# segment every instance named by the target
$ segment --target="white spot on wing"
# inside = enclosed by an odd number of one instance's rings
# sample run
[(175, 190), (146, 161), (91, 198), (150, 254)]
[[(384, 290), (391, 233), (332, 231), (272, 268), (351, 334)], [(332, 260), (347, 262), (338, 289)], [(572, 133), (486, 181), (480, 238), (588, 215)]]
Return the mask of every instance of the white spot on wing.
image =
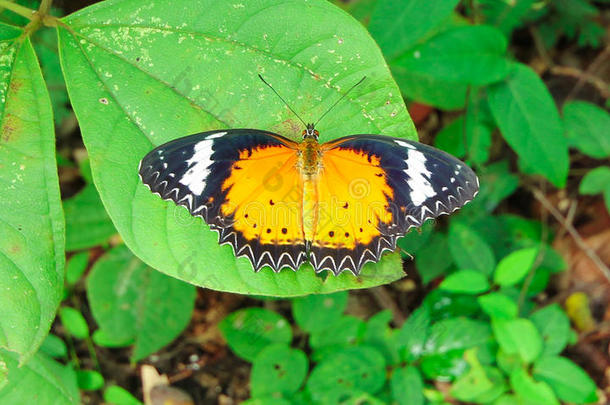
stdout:
[(425, 155), (421, 152), (411, 148), (408, 152), (408, 156), (406, 162), (408, 167), (404, 171), (408, 177), (407, 183), (411, 189), (410, 197), (414, 205), (419, 206), (428, 199), (436, 195), (436, 193), (429, 181), (431, 173), (426, 167), (425, 164), (427, 160)]
[(400, 146), (405, 147), (411, 149), (415, 149), (415, 146), (405, 141), (399, 140), (394, 140), (394, 142)]
[(223, 136), (227, 134), (227, 132), (221, 132), (217, 133), (207, 136), (206, 139), (215, 139)]
[(205, 181), (210, 172), (209, 167), (213, 162), (211, 158), (212, 152), (213, 140), (208, 138), (201, 141), (194, 145), (194, 155), (186, 161), (188, 169), (179, 181), (179, 182), (188, 187), (191, 192), (196, 195), (201, 195), (205, 187)]

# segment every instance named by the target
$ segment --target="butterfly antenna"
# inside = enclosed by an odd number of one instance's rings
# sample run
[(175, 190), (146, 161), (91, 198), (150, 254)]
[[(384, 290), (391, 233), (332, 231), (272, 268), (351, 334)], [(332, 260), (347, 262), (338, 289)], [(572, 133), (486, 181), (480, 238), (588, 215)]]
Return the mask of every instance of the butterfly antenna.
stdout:
[(346, 92), (333, 104), (328, 108), (316, 122), (314, 125), (315, 126), (333, 109), (336, 105), (346, 97), (349, 93), (366, 79), (366, 76), (365, 76), (361, 79), (355, 84)]
[(262, 75), (258, 74), (258, 76), (262, 82), (268, 86), (280, 99), (298, 119), (302, 122), (305, 127), (307, 127), (307, 125), (304, 121), (296, 112), (286, 101), (262, 76)]

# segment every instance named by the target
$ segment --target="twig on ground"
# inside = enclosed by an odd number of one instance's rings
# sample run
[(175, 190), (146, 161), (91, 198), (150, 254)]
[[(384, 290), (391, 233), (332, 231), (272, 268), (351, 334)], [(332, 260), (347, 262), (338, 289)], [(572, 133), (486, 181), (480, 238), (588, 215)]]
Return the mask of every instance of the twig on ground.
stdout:
[(545, 209), (549, 211), (554, 218), (568, 231), (578, 246), (591, 260), (599, 269), (603, 276), (610, 282), (610, 270), (593, 249), (588, 245), (569, 221), (551, 204), (541, 191), (535, 188), (530, 188), (530, 190), (538, 201), (542, 204)]

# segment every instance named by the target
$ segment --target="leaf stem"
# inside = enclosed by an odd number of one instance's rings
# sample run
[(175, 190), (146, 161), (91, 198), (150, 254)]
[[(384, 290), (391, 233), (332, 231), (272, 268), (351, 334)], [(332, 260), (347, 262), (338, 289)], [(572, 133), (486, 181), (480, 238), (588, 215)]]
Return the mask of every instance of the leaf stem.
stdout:
[(36, 11), (7, 0), (0, 0), (0, 8), (4, 8), (13, 12), (30, 20), (34, 18)]
[(42, 0), (42, 1), (39, 7), (38, 11), (41, 15), (43, 18), (49, 14), (51, 8), (52, 2), (52, 0)]

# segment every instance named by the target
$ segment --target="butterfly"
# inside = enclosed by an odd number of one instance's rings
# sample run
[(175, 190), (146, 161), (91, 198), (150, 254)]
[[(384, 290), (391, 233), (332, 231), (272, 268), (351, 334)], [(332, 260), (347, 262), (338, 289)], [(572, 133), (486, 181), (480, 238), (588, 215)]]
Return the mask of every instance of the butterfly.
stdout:
[(451, 213), (474, 198), (479, 188), (478, 178), (469, 167), (451, 155), (427, 145), (405, 139), (379, 135), (350, 135), (320, 145), (315, 124), (306, 124), (299, 143), (275, 133), (256, 129), (227, 129), (204, 132), (173, 140), (154, 149), (141, 160), (138, 172), (143, 183), (162, 198), (187, 208), (191, 215), (202, 218), (219, 236), (219, 244), (231, 244), (236, 257), (247, 256), (256, 272), (267, 265), (277, 272), (286, 267), (296, 270), (307, 260), (317, 272), (330, 269), (336, 276), (346, 270), (358, 275), (366, 262), (378, 262), (385, 251), (394, 251), (398, 239), (413, 227), (419, 227), (428, 219)]
[(384, 251), (395, 251), (397, 240), (411, 228), (421, 226), (425, 220), (453, 212), (474, 198), (478, 190), (478, 178), (468, 166), (445, 152), (417, 142), (381, 135), (351, 135), (323, 144), (318, 143), (318, 131), (310, 124), (303, 133), (303, 141), (298, 143), (275, 133), (253, 129), (230, 129), (204, 132), (174, 140), (160, 146), (148, 153), (140, 163), (139, 174), (143, 183), (162, 198), (186, 207), (192, 215), (200, 217), (219, 234), (219, 244), (231, 244), (236, 256), (247, 256), (256, 271), (267, 265), (275, 271), (288, 267), (296, 271), (307, 259), (317, 272), (330, 269), (335, 275), (347, 269), (357, 275), (365, 263), (378, 261)]

